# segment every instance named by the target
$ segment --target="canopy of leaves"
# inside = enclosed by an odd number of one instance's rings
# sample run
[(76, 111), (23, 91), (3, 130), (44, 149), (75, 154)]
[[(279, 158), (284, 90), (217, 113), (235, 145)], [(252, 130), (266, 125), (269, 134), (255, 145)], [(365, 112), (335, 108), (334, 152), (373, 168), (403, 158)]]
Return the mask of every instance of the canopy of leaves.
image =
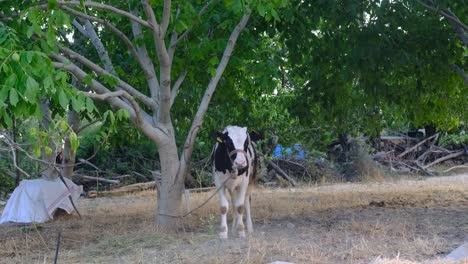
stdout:
[[(468, 91), (460, 76), (449, 66), (454, 63), (466, 67), (466, 53), (450, 24), (415, 1), (366, 1), (344, 0), (342, 1), (292, 1), (292, 7), (286, 11), (285, 18), (277, 28), (271, 28), (271, 31), (279, 33), (287, 51), (287, 57), (290, 81), (294, 87), (294, 98), (291, 106), (293, 111), (306, 124), (318, 123), (322, 117), (333, 125), (338, 133), (366, 132), (373, 134), (380, 131), (383, 125), (390, 126), (396, 121), (410, 122), (416, 126), (434, 124), (443, 129), (450, 129), (458, 126), (466, 117)], [(463, 5), (461, 1), (447, 1), (462, 20), (466, 20), (467, 5)]]

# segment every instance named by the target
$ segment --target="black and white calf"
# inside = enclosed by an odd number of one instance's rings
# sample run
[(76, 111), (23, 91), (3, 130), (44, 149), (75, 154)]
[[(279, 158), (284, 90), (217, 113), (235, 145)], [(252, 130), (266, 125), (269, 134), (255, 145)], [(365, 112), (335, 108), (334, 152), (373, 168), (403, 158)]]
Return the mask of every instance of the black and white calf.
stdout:
[(253, 228), (250, 211), (250, 196), (256, 175), (257, 155), (253, 142), (258, 140), (262, 137), (256, 132), (247, 133), (247, 127), (229, 126), (222, 132), (217, 132), (216, 137), (216, 143), (212, 152), (213, 173), (214, 181), (218, 191), (221, 213), (221, 223), (219, 237), (225, 239), (228, 237), (227, 214), (229, 206), (226, 190), (229, 192), (232, 202), (234, 215), (232, 228), (235, 229), (240, 237), (245, 237), (245, 230), (243, 222), (243, 216), (244, 210), (246, 215), (246, 222), (248, 233), (253, 232)]

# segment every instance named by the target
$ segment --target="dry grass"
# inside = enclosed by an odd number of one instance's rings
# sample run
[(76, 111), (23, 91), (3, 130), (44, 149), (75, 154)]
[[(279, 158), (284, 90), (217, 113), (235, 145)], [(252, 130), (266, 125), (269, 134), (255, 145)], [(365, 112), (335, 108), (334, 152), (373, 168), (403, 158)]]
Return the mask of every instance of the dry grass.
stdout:
[[(183, 231), (169, 235), (154, 229), (153, 223), (155, 212), (155, 194), (151, 191), (120, 197), (106, 197), (94, 199), (81, 199), (77, 204), (85, 219), (65, 218), (41, 225), (37, 230), (33, 227), (0, 227), (0, 263), (50, 263), (53, 258), (57, 234), (62, 231), (60, 263), (266, 263), (277, 260), (299, 263), (372, 263), (380, 264), (395, 263), (452, 263), (436, 259), (445, 255), (468, 238), (468, 175), (455, 177), (430, 178), (423, 181), (404, 180), (400, 181), (362, 184), (342, 184), (326, 186), (308, 186), (292, 189), (269, 189), (257, 188), (252, 198), (255, 233), (247, 239), (232, 238), (221, 242), (216, 235), (219, 218), (216, 198), (187, 219)], [(201, 204), (211, 193), (191, 194), (191, 207)]]

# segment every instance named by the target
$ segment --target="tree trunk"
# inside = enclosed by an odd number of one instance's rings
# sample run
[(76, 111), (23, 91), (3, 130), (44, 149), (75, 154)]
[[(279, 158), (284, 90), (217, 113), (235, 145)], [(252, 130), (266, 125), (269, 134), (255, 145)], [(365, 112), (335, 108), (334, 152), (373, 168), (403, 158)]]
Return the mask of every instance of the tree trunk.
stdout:
[[(76, 153), (72, 150), (71, 143), (69, 138), (66, 138), (65, 142), (64, 143), (63, 156), (63, 160), (62, 164), (63, 166), (62, 172), (62, 176), (63, 176), (71, 180), (73, 175), (75, 162)], [(72, 110), (70, 110), (69, 113), (68, 119), (68, 123), (71, 128), (74, 132), (77, 132), (79, 128), (80, 123), (79, 114)]]
[(347, 162), (348, 160), (349, 149), (348, 138), (346, 133), (343, 132), (338, 134), (338, 140), (342, 148), (342, 153), (340, 154), (339, 161), (342, 162)]
[[(52, 138), (49, 139), (48, 147), (51, 149), (51, 153), (47, 152), (43, 146), (41, 149), (41, 159), (47, 163), (42, 164), (41, 175), (43, 179), (50, 180), (55, 180), (59, 175), (57, 170), (55, 166), (56, 156), (55, 149), (55, 145)], [(49, 103), (47, 100), (41, 102), (40, 105), (43, 115), (43, 119), (41, 120), (40, 125), (45, 131), (49, 131), (51, 123), (51, 112), (49, 107)]]
[(435, 125), (433, 124), (429, 124), (424, 126), (425, 130), (425, 137), (427, 138), (432, 136), (436, 134), (437, 130)]
[(167, 230), (173, 230), (180, 226), (182, 219), (178, 216), (182, 216), (182, 195), (184, 191), (184, 177), (177, 177), (180, 163), (178, 157), (177, 149), (174, 138), (171, 138), (168, 143), (162, 146), (158, 146), (158, 150), (161, 164), (161, 179), (156, 179), (157, 195), (157, 210), (156, 223), (157, 227)]
[[(16, 125), (16, 120), (13, 114), (11, 114), (12, 124), (12, 131), (13, 141), (16, 145), (17, 141), (18, 129)], [(18, 187), (21, 180), (21, 173), (18, 167), (15, 170), (16, 175), (15, 178), (15, 187)], [(20, 161), (19, 152), (16, 148), (14, 151), (16, 156), (16, 163), (19, 168), (21, 166)]]

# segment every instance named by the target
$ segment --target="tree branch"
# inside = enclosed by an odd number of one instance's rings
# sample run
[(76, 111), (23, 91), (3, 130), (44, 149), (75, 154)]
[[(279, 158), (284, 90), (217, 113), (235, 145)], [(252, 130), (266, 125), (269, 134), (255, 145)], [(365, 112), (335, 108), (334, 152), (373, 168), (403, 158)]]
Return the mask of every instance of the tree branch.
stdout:
[[(148, 85), (150, 89), (150, 93), (151, 97), (156, 103), (155, 107), (153, 111), (154, 118), (156, 118), (157, 112), (157, 107), (159, 103), (159, 81), (155, 72), (154, 65), (150, 58), (145, 44), (141, 41), (136, 43), (142, 43), (137, 45), (137, 51), (139, 56), (141, 60), (142, 66), (145, 70), (144, 71), (146, 76), (146, 80)], [(139, 40), (143, 38), (142, 30), (141, 25), (137, 23), (132, 21), (132, 30), (135, 40)], [(130, 11), (132, 14), (137, 15), (139, 10), (134, 9)]]
[(96, 119), (91, 122), (87, 123), (87, 124), (82, 126), (75, 130), (75, 133), (78, 134), (82, 132), (82, 131), (95, 124), (102, 121), (102, 119)]
[(461, 21), (459, 19), (455, 14), (448, 10), (444, 9), (440, 9), (436, 7), (433, 1), (427, 1), (430, 3), (426, 3), (426, 1), (420, 0), (418, 0), (419, 3), (428, 9), (443, 16), (444, 17), (448, 20), (456, 24), (460, 27), (465, 31), (468, 31), (468, 26), (466, 25)]
[[(172, 48), (177, 45), (180, 41), (186, 37), (190, 31), (190, 29), (188, 29), (184, 31), (175, 41), (171, 42), (170, 48)], [(210, 5), (215, 2), (217, 2), (220, 0), (214, 0), (207, 2), (202, 8), (199, 13), (197, 17), (197, 19), (201, 19), (201, 17), (206, 11), (209, 6)], [(196, 20), (194, 20), (194, 22), (192, 24), (193, 27), (196, 23)]]
[(99, 74), (103, 74), (110, 75), (117, 79), (118, 83), (118, 86), (137, 98), (142, 102), (149, 107), (154, 107), (155, 102), (145, 95), (133, 87), (116, 76), (103, 69), (98, 65), (89, 60), (83, 56), (79, 54), (68, 48), (59, 45), (59, 50), (65, 54), (67, 54), (70, 58), (78, 61), (85, 66), (91, 70)]
[(186, 173), (191, 155), (193, 151), (193, 147), (195, 140), (197, 134), (203, 122), (203, 119), (213, 94), (220, 79), (229, 61), (238, 37), (243, 29), (244, 29), (249, 19), (252, 10), (248, 10), (247, 14), (244, 14), (241, 20), (232, 31), (227, 43), (227, 45), (224, 51), (223, 56), (217, 68), (215, 76), (213, 76), (209, 83), (199, 107), (197, 112), (193, 120), (191, 128), (185, 142), (182, 152), (179, 172), (177, 177), (184, 177)]
[[(173, 44), (176, 40), (178, 35), (174, 27), (172, 32), (170, 41), (169, 48), (168, 52), (170, 61), (172, 62), (173, 60), (174, 55), (175, 51), (175, 47)], [(174, 20), (177, 20), (180, 13), (180, 8), (178, 8), (176, 12), (176, 14)]]
[(168, 28), (170, 16), (171, 6), (171, 0), (166, 0), (164, 1), (163, 14), (162, 19), (160, 27), (161, 27), (160, 32), (160, 38), (164, 39)]
[[(133, 21), (134, 21), (146, 27), (151, 27), (149, 23), (140, 18), (135, 16), (130, 13), (112, 6), (101, 3), (90, 1), (84, 1), (83, 4), (88, 7), (93, 7), (110, 11), (116, 14), (118, 14), (126, 17)], [(58, 1), (57, 4), (59, 7), (66, 6), (81, 6), (80, 1)], [(44, 6), (47, 7), (47, 5), (41, 5), (40, 7)]]
[(187, 74), (187, 71), (184, 71), (179, 77), (175, 83), (171, 91), (171, 103), (170, 101), (171, 108), (173, 104), (177, 95), (179, 89), (185, 78)]
[[(152, 126), (152, 119), (146, 112), (142, 111), (141, 112), (143, 115), (143, 122), (139, 124), (137, 122), (137, 117), (133, 107), (129, 105), (119, 98), (112, 97), (107, 99), (111, 107), (118, 109), (125, 109), (129, 110), (131, 119), (133, 123), (137, 124), (140, 129), (148, 138), (154, 142), (159, 145), (163, 144), (163, 139), (168, 136), (166, 131), (162, 128), (158, 126)], [(51, 54), (50, 57), (59, 61), (60, 62), (53, 62), (53, 66), (59, 69), (63, 69), (73, 74), (76, 78), (82, 82), (84, 78), (86, 78), (88, 74), (71, 62), (64, 57), (60, 55), (55, 54)], [(112, 92), (99, 82), (92, 78), (91, 84), (87, 86), (89, 87), (94, 91), (99, 94), (111, 93)]]
[(468, 85), (468, 76), (458, 65), (454, 64), (450, 64), (450, 67), (456, 71), (462, 78), (466, 85)]
[[(59, 69), (63, 69), (73, 74), (79, 81), (83, 82), (83, 79), (87, 77), (88, 74), (71, 62), (61, 55), (52, 54), (48, 56), (61, 62), (53, 62), (53, 66)], [(136, 120), (136, 114), (131, 106), (119, 98), (112, 98), (108, 100), (110, 105), (115, 108), (120, 109), (126, 109), (130, 111), (130, 115), (132, 119)], [(99, 94), (111, 93), (112, 92), (94, 78), (88, 86), (94, 91)]]
[[(87, 33), (83, 26), (75, 19), (72, 22), (72, 24), (82, 35), (87, 36)], [(67, 37), (65, 36), (62, 34), (63, 37)]]
[(154, 42), (160, 63), (160, 64), (165, 66), (170, 65), (170, 62), (168, 54), (165, 46), (164, 37), (161, 33), (159, 29), (160, 29), (160, 27), (156, 20), (154, 12), (149, 2), (149, 0), (142, 0), (142, 4), (146, 15), (148, 19), (148, 22), (147, 22), (152, 30), (152, 34)]
[(88, 37), (98, 53), (100, 60), (104, 62), (104, 69), (110, 73), (115, 76), (117, 76), (112, 62), (105, 47), (104, 46), (101, 40), (96, 33), (96, 32), (93, 25), (91, 24), (89, 20), (85, 20), (84, 23), (84, 27), (87, 33), (87, 37)]
[[(146, 76), (151, 76), (151, 72), (149, 72), (136, 49), (135, 48), (132, 43), (125, 34), (118, 29), (112, 24), (109, 21), (85, 14), (68, 7), (63, 6), (60, 8), (69, 13), (81, 18), (92, 21), (102, 24), (119, 37), (123, 41), (130, 51), (135, 59), (142, 69)], [(79, 28), (76, 28), (85, 35)], [(139, 24), (133, 21), (130, 22), (134, 23)], [(78, 25), (72, 24), (76, 26)]]
[(439, 13), (449, 20), (454, 23), (459, 27), (463, 29), (464, 31), (468, 31), (468, 26), (463, 23), (453, 12), (443, 9), (445, 10), (440, 10)]
[(26, 172), (18, 166), (17, 162), (16, 153), (13, 146), (14, 144), (14, 142), (5, 134), (3, 134), (3, 141), (7, 144), (10, 149), (11, 154), (12, 152), (13, 163), (14, 167), (19, 171), (25, 175), (29, 178), (31, 178), (31, 176)]

